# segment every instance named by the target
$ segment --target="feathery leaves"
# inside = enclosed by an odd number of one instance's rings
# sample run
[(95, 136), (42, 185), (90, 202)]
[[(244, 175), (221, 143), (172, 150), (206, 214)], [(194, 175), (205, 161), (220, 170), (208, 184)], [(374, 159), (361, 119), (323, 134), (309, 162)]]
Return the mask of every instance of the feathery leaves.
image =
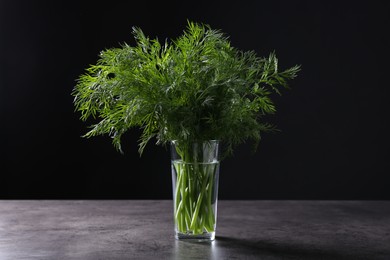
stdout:
[(87, 68), (85, 73), (79, 77), (72, 93), (76, 110), (81, 113), (80, 119), (86, 121), (89, 117), (98, 120), (84, 136), (109, 135), (112, 139), (114, 146), (121, 151), (121, 136), (133, 127), (143, 129), (139, 142), (140, 155), (150, 139), (156, 138), (159, 145), (174, 140), (189, 144), (196, 141), (221, 140), (226, 144), (227, 152), (231, 152), (235, 146), (250, 139), (258, 143), (262, 132), (275, 128), (263, 119), (265, 115), (275, 113), (276, 109), (271, 97), (272, 92), (280, 94), (281, 88), (288, 86), (288, 80), (295, 78), (300, 69), (298, 65), (283, 71), (278, 71), (278, 60), (274, 52), (267, 57), (258, 57), (254, 51), (243, 52), (231, 46), (229, 40), (221, 31), (213, 29), (208, 25), (200, 24), (189, 21), (186, 29), (181, 36), (174, 40), (161, 43), (158, 39), (149, 39), (140, 28), (133, 27), (133, 35), (136, 41), (135, 47), (124, 44), (119, 48), (106, 49), (100, 53), (97, 63)]

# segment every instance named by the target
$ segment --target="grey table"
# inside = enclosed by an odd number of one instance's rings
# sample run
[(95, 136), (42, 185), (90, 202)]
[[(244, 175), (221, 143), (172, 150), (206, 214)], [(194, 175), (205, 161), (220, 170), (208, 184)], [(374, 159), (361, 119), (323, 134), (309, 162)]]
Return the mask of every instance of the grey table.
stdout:
[(390, 259), (390, 201), (220, 201), (218, 205), (218, 218), (216, 240), (210, 243), (199, 243), (176, 241), (173, 236), (172, 202), (165, 200), (136, 200), (0, 200), (0, 260), (39, 259), (78, 259), (82, 260), (115, 259)]

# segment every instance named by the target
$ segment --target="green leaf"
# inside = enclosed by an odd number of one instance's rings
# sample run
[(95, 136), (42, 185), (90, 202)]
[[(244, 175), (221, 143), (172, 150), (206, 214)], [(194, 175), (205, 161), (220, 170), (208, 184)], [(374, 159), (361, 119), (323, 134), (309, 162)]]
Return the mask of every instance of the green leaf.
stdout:
[(226, 144), (228, 154), (232, 154), (233, 148), (241, 143), (251, 140), (257, 145), (263, 132), (271, 131), (276, 129), (265, 121), (265, 116), (277, 112), (271, 97), (273, 93), (281, 94), (282, 89), (288, 88), (288, 81), (296, 77), (300, 69), (299, 64), (280, 72), (275, 52), (270, 53), (268, 57), (260, 57), (253, 51), (242, 51), (232, 47), (227, 36), (219, 30), (213, 29), (208, 25), (188, 21), (187, 27), (179, 37), (162, 43), (156, 38), (151, 40), (139, 27), (133, 27), (132, 33), (135, 40), (135, 47), (125, 43), (120, 47), (103, 50), (99, 55), (97, 62), (87, 67), (84, 74), (80, 75), (72, 92), (76, 111), (80, 113), (80, 119), (84, 121), (90, 119), (96, 121), (84, 136), (108, 135), (117, 149), (122, 152), (121, 143), (121, 136), (135, 126), (143, 130), (139, 140), (139, 153), (143, 152), (145, 147), (153, 138), (157, 139), (157, 144), (163, 145), (172, 140), (176, 140), (189, 144), (194, 141), (221, 140)]

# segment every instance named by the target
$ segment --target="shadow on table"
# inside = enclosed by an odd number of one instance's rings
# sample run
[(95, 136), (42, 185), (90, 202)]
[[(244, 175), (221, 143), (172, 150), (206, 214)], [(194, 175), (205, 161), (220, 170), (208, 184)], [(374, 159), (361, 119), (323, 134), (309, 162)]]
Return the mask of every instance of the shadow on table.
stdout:
[(215, 246), (215, 242), (197, 242), (188, 240), (184, 240), (180, 241), (176, 240), (175, 242), (173, 255), (174, 255), (173, 259), (177, 260), (188, 259), (220, 259), (217, 254)]
[[(264, 257), (266, 259), (333, 259), (352, 259), (356, 260), (365, 259), (371, 259), (357, 254), (357, 252), (339, 252), (335, 250), (323, 248), (310, 248), (309, 246), (279, 242), (265, 241), (252, 241), (243, 239), (217, 236), (214, 242), (213, 254), (223, 257), (233, 257), (242, 255), (246, 258)], [(373, 259), (378, 259), (373, 256), (372, 255)]]

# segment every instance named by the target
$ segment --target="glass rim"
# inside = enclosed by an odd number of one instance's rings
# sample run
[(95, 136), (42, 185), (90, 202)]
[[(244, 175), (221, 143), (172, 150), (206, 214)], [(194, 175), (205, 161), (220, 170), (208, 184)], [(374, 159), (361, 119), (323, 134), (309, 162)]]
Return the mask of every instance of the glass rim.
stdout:
[[(192, 142), (192, 144), (205, 143), (218, 143), (222, 141), (218, 139), (211, 139), (209, 140), (204, 140), (196, 141)], [(170, 143), (173, 144), (180, 142), (177, 140), (170, 140)]]

